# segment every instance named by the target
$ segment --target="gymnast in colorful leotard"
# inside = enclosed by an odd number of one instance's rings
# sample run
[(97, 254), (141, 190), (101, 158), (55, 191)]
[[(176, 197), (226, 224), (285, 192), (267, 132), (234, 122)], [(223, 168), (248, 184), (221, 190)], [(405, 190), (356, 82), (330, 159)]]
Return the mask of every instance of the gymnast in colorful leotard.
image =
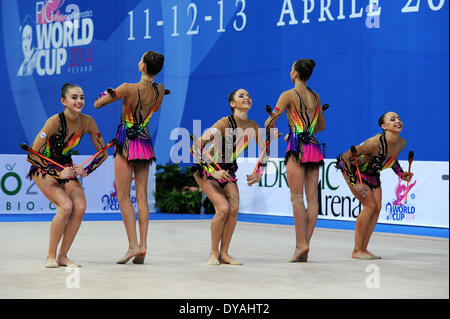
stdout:
[[(149, 218), (149, 211), (147, 195), (148, 174), (150, 164), (156, 160), (148, 127), (152, 115), (160, 109), (165, 90), (164, 85), (155, 83), (154, 78), (162, 69), (164, 61), (164, 56), (154, 51), (148, 51), (142, 57), (138, 65), (138, 69), (141, 73), (141, 80), (137, 83), (124, 83), (115, 89), (109, 89), (101, 94), (94, 104), (95, 109), (122, 99), (123, 103), (121, 114), (121, 122), (118, 127), (116, 137), (118, 141), (115, 150), (115, 175), (118, 199), (129, 243), (129, 247), (124, 257), (116, 262), (120, 264), (124, 264), (133, 257), (133, 263), (143, 264), (147, 249), (147, 238)], [(136, 228), (136, 215), (131, 202), (130, 191), (133, 174), (135, 181), (140, 239), (138, 243)]]
[[(378, 122), (379, 126), (383, 129), (383, 133), (375, 135), (356, 147), (356, 162), (355, 164), (354, 156), (350, 150), (338, 156), (336, 167), (340, 169), (352, 193), (361, 203), (363, 207), (357, 218), (355, 225), (355, 243), (352, 257), (358, 259), (379, 259), (380, 257), (373, 254), (367, 250), (368, 244), (377, 222), (381, 208), (382, 202), (382, 193), (380, 177), (380, 172), (387, 168), (392, 168), (395, 173), (404, 181), (410, 181), (413, 174), (409, 172), (404, 172), (399, 164), (397, 157), (406, 144), (406, 140), (399, 136), (404, 124), (396, 112), (387, 112), (381, 116)], [(361, 184), (359, 178), (361, 177)]]
[[(294, 88), (282, 93), (272, 113), (265, 123), (266, 128), (271, 127), (285, 110), (289, 125), (288, 146), (286, 151), (285, 160), (288, 184), (290, 189), (295, 227), (296, 247), (290, 262), (307, 261), (310, 243), (317, 219), (318, 213), (318, 202), (317, 189), (319, 173), (319, 168), (323, 163), (323, 156), (321, 148), (315, 133), (325, 130), (325, 121), (319, 95), (307, 86), (307, 82), (311, 75), (315, 64), (313, 60), (300, 59), (293, 63), (290, 74)], [(306, 194), (307, 207), (306, 211), (303, 197), (304, 190)]]
[[(84, 192), (76, 176), (85, 177), (91, 173), (107, 159), (107, 151), (100, 152), (86, 168), (72, 163), (71, 150), (78, 145), (79, 141), (88, 132), (96, 149), (101, 150), (105, 145), (94, 119), (90, 116), (81, 113), (85, 103), (83, 90), (77, 85), (66, 83), (62, 88), (62, 94), (61, 101), (65, 108), (64, 111), (49, 118), (35, 139), (32, 146), (33, 150), (66, 167), (63, 169), (32, 153), (28, 154), (27, 160), (32, 164), (28, 175), (34, 182), (45, 196), (55, 205), (57, 211), (51, 223), (50, 232), (50, 239), (46, 267), (53, 268), (60, 266), (79, 266), (67, 258), (67, 253), (77, 233), (86, 209), (86, 200)], [(62, 241), (58, 255), (56, 254), (58, 244)]]
[(236, 172), (238, 168), (236, 160), (248, 147), (250, 142), (255, 139), (260, 151), (263, 151), (261, 159), (255, 172), (247, 176), (247, 184), (250, 186), (259, 181), (266, 165), (269, 153), (265, 147), (266, 141), (256, 122), (248, 118), (248, 113), (252, 105), (252, 100), (246, 90), (239, 89), (232, 92), (229, 96), (229, 102), (232, 114), (219, 120), (198, 139), (194, 138), (192, 149), (195, 163), (193, 169), (196, 182), (215, 207), (215, 214), (211, 224), (211, 249), (208, 264), (217, 265), (224, 263), (234, 265), (243, 265), (228, 254), (231, 240), (237, 221), (237, 215), (239, 207), (239, 190), (237, 185)]

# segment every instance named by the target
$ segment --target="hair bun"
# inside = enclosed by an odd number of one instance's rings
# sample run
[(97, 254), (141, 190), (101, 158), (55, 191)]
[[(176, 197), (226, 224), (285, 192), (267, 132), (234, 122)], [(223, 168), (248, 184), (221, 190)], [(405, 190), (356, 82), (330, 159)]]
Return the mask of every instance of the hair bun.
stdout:
[(306, 61), (309, 62), (307, 63), (311, 66), (312, 70), (315, 66), (316, 65), (314, 60), (312, 59), (310, 59)]
[(151, 75), (157, 75), (161, 70), (163, 66), (164, 62), (164, 56), (161, 54), (154, 51), (148, 51), (144, 54), (143, 59), (143, 61), (145, 64), (147, 68), (147, 73)]
[(315, 66), (315, 61), (311, 59), (298, 59), (294, 64), (294, 70), (298, 72), (299, 74), (299, 78), (304, 81), (307, 81), (310, 77), (312, 73)]
[(164, 56), (161, 54), (157, 52), (153, 51), (148, 51), (144, 54), (143, 59), (143, 61), (145, 64), (147, 68), (147, 73), (151, 75), (157, 75), (161, 70), (164, 64)]
[(153, 55), (152, 58), (155, 63), (162, 64), (164, 61), (164, 56), (159, 54), (157, 55)]

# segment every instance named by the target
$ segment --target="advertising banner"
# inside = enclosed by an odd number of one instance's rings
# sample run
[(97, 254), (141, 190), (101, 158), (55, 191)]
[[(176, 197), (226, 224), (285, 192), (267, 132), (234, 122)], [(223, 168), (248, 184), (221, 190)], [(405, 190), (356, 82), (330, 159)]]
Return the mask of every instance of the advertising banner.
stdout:
[[(398, 178), (391, 169), (384, 170), (381, 174), (383, 196), (379, 222), (393, 224), (438, 227), (449, 227), (449, 199), (448, 162), (433, 162), (415, 161), (412, 166), (413, 178), (409, 185), (408, 198), (405, 204), (406, 183)], [(239, 168), (237, 172), (238, 184), (240, 191), (240, 213), (283, 216), (292, 216), (290, 195), (283, 158), (271, 158), (264, 174), (259, 183), (249, 187), (246, 183), (246, 175), (251, 173), (256, 163), (257, 158), (239, 158), (238, 162)], [(32, 180), (26, 179), (30, 166), (26, 160), (26, 155), (0, 155), (0, 214), (31, 214), (54, 213), (56, 208), (41, 192)], [(320, 207), (319, 218), (334, 220), (354, 221), (360, 213), (362, 206), (349, 190), (342, 175), (335, 167), (335, 160), (326, 158), (324, 167), (320, 169), (318, 194), (320, 199)], [(87, 202), (86, 213), (120, 213), (114, 176), (114, 160), (111, 155), (103, 164), (88, 177), (79, 179), (84, 190)], [(148, 186), (148, 196), (150, 211), (154, 213), (155, 165), (150, 165)], [(134, 182), (131, 184), (131, 198), (134, 208), (137, 209)], [(73, 156), (74, 162), (81, 163), (89, 156)], [(400, 161), (400, 165), (405, 169), (409, 166), (407, 161)]]
[[(379, 222), (393, 224), (438, 227), (448, 227), (449, 223), (449, 162), (442, 162), (414, 161), (411, 170), (414, 174), (409, 186), (407, 204), (405, 200), (407, 183), (401, 180), (390, 168), (381, 172), (382, 190), (382, 207), (379, 218)], [(251, 158), (238, 160), (239, 168), (237, 172), (238, 184), (241, 193), (240, 200), (240, 213), (271, 215), (292, 216), (292, 209), (289, 190), (283, 158), (270, 158), (266, 171), (259, 183), (249, 187), (246, 183), (246, 174), (251, 174), (257, 159)], [(355, 221), (362, 208), (361, 204), (350, 191), (341, 173), (335, 169), (335, 160), (326, 158), (324, 167), (320, 169), (319, 180), (320, 213), (319, 218), (335, 220), (342, 220)], [(405, 171), (408, 167), (408, 161), (398, 161)], [(306, 195), (304, 195), (306, 205)]]
[[(30, 164), (26, 160), (26, 155), (0, 155), (0, 214), (30, 214), (55, 213), (57, 208), (43, 195), (34, 182), (26, 177), (30, 168)], [(117, 191), (114, 176), (114, 160), (111, 155), (105, 162), (90, 175), (84, 178), (78, 178), (84, 190), (87, 202), (86, 213), (120, 213), (120, 207), (117, 198)], [(155, 211), (154, 205), (155, 201), (153, 193), (155, 188), (155, 164), (150, 167), (148, 186), (148, 196), (149, 208), (151, 212)], [(131, 190), (131, 200), (135, 211), (137, 208), (134, 180), (132, 181)], [(88, 159), (90, 156), (75, 156), (72, 156), (74, 163), (81, 163)]]

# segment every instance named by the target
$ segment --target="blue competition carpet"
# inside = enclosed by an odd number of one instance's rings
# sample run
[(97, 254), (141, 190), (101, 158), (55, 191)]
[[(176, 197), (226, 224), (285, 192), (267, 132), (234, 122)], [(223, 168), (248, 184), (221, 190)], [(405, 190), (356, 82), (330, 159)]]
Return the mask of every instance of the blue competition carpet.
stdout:
[[(427, 236), (449, 238), (449, 229), (445, 228), (425, 227), (401, 225), (382, 224), (378, 223), (374, 232), (379, 232), (405, 234)], [(282, 225), (294, 225), (293, 217), (244, 214), (238, 214), (238, 221)], [(0, 222), (47, 222), (52, 220), (54, 214), (0, 214)], [(193, 220), (212, 219), (213, 214), (207, 214), (202, 216), (198, 214), (179, 214), (157, 213), (150, 213), (150, 220)], [(339, 221), (322, 219), (318, 219), (316, 227), (323, 228), (337, 229), (354, 230), (354, 222), (348, 221)], [(89, 213), (84, 216), (84, 221), (107, 221), (122, 220), (120, 213)]]

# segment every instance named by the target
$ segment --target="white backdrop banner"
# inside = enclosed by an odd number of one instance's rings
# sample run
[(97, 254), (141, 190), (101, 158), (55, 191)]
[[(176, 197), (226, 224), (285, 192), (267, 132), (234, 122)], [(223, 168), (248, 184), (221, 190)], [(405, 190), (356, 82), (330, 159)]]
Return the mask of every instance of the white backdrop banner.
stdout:
[[(405, 204), (406, 182), (402, 181), (389, 168), (381, 173), (383, 195), (382, 206), (379, 221), (383, 223), (449, 228), (449, 162), (414, 161), (412, 165), (413, 178), (409, 187), (407, 204)], [(238, 184), (240, 191), (240, 213), (286, 216), (293, 216), (283, 157), (269, 159), (267, 170), (259, 183), (249, 187), (246, 183), (246, 175), (251, 173), (257, 160), (253, 158), (242, 158), (238, 160), (239, 168), (237, 172)], [(35, 184), (26, 177), (30, 168), (25, 155), (0, 155), (0, 213), (6, 214), (25, 213), (51, 213), (56, 211), (54, 205), (44, 197)], [(355, 221), (362, 207), (359, 202), (350, 192), (340, 172), (335, 169), (335, 160), (326, 158), (324, 167), (320, 171), (319, 179), (321, 198), (320, 202), (321, 210), (319, 217), (325, 219)], [(100, 167), (89, 176), (79, 180), (85, 191), (87, 202), (86, 213), (116, 213), (121, 211), (117, 198), (114, 176), (114, 160), (111, 155)], [(155, 165), (151, 165), (149, 174), (148, 193), (150, 211), (154, 213)], [(137, 210), (134, 181), (130, 192), (133, 204)], [(74, 162), (81, 163), (89, 156), (73, 156)], [(405, 171), (408, 167), (408, 161), (399, 161)]]
[[(410, 182), (407, 203), (405, 205), (406, 182), (402, 181), (391, 169), (386, 169), (381, 173), (382, 189), (383, 196), (379, 222), (383, 223), (435, 227), (449, 227), (449, 162), (413, 161), (411, 170), (414, 174), (412, 181)], [(251, 174), (257, 159), (250, 158), (238, 160), (239, 168), (237, 172), (238, 184), (240, 191), (240, 212), (244, 213), (269, 215), (292, 216), (292, 209), (286, 175), (286, 169), (283, 158), (273, 158), (269, 160), (267, 169), (259, 184), (255, 184), (250, 188), (246, 183), (246, 174)], [(319, 179), (321, 198), (320, 202), (321, 210), (319, 217), (325, 219), (355, 221), (362, 208), (359, 202), (350, 191), (340, 171), (335, 170), (335, 159), (326, 159), (324, 167), (320, 169)], [(399, 161), (405, 172), (409, 165), (407, 161)]]
[[(0, 214), (29, 213), (54, 213), (56, 209), (54, 205), (45, 197), (34, 183), (26, 177), (30, 168), (30, 164), (26, 160), (26, 155), (0, 155)], [(105, 162), (90, 175), (85, 178), (79, 178), (81, 184), (85, 192), (87, 203), (86, 213), (116, 213), (120, 212), (120, 208), (117, 198), (117, 193), (114, 176), (114, 159), (111, 155)], [(148, 193), (149, 207), (151, 212), (155, 211), (154, 205), (155, 201), (153, 193), (155, 185), (155, 165), (151, 165), (149, 174)], [(131, 189), (131, 199), (135, 210), (137, 209), (134, 180), (133, 178)], [(74, 163), (81, 163), (88, 159), (90, 156), (72, 156)]]

